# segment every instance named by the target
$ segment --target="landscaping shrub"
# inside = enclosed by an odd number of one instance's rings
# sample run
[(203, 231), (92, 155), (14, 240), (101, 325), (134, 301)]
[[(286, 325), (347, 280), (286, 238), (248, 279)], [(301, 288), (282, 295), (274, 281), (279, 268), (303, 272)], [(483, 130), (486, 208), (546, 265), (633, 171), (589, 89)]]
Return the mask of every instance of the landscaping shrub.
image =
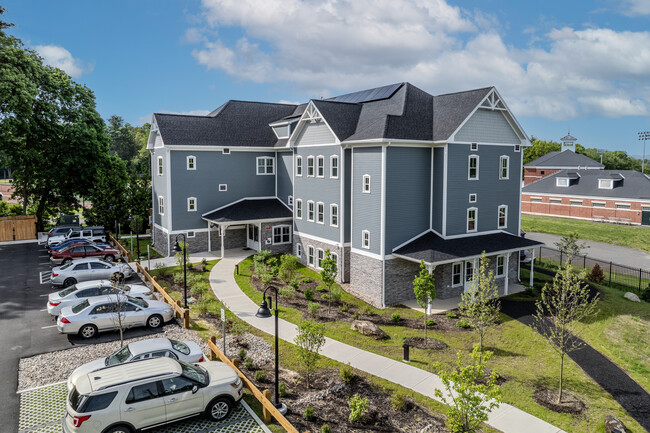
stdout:
[(203, 272), (207, 271), (208, 262), (206, 258), (203, 258), (201, 262), (201, 271)]
[(169, 268), (167, 268), (165, 264), (161, 262), (159, 262), (154, 265), (154, 269), (155, 269), (157, 274), (161, 276), (167, 275), (169, 272)]
[(240, 348), (238, 352), (238, 358), (241, 360), (245, 360), (247, 357), (247, 352), (244, 348)]
[(327, 291), (327, 288), (326, 287), (322, 285), (318, 285), (315, 290), (318, 292), (323, 292)]
[(279, 266), (277, 257), (272, 257), (268, 259), (266, 263), (270, 269), (271, 274), (274, 276), (278, 274), (279, 272)]
[(284, 397), (288, 394), (287, 393), (286, 383), (282, 381), (278, 383), (278, 393), (280, 397)]
[(291, 286), (287, 286), (280, 289), (279, 290), (279, 295), (284, 298), (290, 299), (293, 298), (293, 297), (295, 293), (295, 289)]
[(340, 300), (342, 297), (342, 290), (341, 288), (337, 286), (333, 286), (330, 292), (331, 298), (335, 302)]
[(231, 334), (236, 335), (241, 335), (245, 333), (248, 329), (248, 325), (244, 322), (240, 320), (232, 320), (234, 321), (230, 321), (230, 330)]
[(352, 369), (349, 364), (345, 365), (342, 365), (339, 370), (339, 375), (343, 382), (347, 383), (351, 382), (355, 375), (352, 370)]
[(646, 302), (650, 302), (650, 283), (647, 287), (641, 291), (640, 295), (640, 299)]
[(266, 372), (263, 370), (256, 370), (254, 376), (255, 380), (259, 382), (264, 382), (266, 379)]
[(400, 314), (395, 312), (391, 316), (391, 321), (394, 323), (399, 323), (401, 321), (401, 317)]
[(194, 265), (193, 263), (188, 261), (187, 263), (186, 261), (187, 269), (189, 270), (193, 270)]
[(353, 318), (354, 320), (358, 320), (359, 318), (359, 314), (358, 312), (354, 312), (353, 314)]
[(348, 312), (349, 310), (349, 304), (345, 303), (339, 306), (339, 310), (342, 312)]
[(367, 315), (374, 315), (375, 313), (373, 307), (367, 304), (364, 304), (361, 308), (361, 313)]
[(305, 299), (308, 301), (313, 301), (314, 299), (314, 294), (313, 290), (309, 289), (306, 289), (304, 292)]
[(447, 312), (446, 315), (447, 318), (452, 319), (457, 319), (458, 317), (458, 315), (456, 313), (452, 312)]
[(328, 424), (323, 424), (320, 430), (320, 433), (330, 433), (332, 432), (331, 428)]
[(313, 318), (315, 318), (318, 314), (320, 310), (321, 306), (322, 305), (316, 302), (310, 302), (308, 305), (308, 314)]
[(253, 261), (256, 262), (266, 263), (271, 256), (271, 252), (267, 250), (262, 250), (253, 256)]
[(280, 257), (280, 264), (278, 272), (278, 276), (283, 282), (288, 283), (293, 282), (295, 275), (298, 263), (298, 258), (291, 254), (285, 254)]
[(348, 405), (350, 410), (349, 421), (352, 422), (356, 422), (361, 421), (364, 417), (368, 409), (368, 397), (362, 397), (357, 393), (348, 399)]
[(308, 284), (312, 282), (312, 279), (308, 277), (306, 277), (301, 280), (301, 282), (304, 284)]
[(195, 284), (191, 287), (190, 292), (192, 296), (196, 298), (197, 297), (201, 296), (209, 290), (208, 284), (204, 282), (200, 282), (200, 283)]
[(405, 397), (402, 393), (396, 392), (394, 392), (391, 396), (390, 400), (392, 406), (394, 410), (399, 411), (405, 411), (407, 408), (407, 402)]
[(254, 362), (251, 357), (247, 357), (244, 361), (244, 365), (246, 369), (251, 370), (254, 368)]
[(211, 300), (205, 298), (201, 298), (192, 306), (194, 310), (198, 312), (200, 315), (205, 314), (209, 311), (209, 308), (211, 304)]
[(304, 420), (308, 421), (312, 421), (314, 418), (314, 411), (313, 407), (309, 406), (307, 406), (304, 410), (302, 416)]
[(329, 300), (330, 298), (331, 297), (327, 294), (323, 294), (322, 296), (321, 294), (321, 299), (324, 300)]
[(426, 324), (429, 327), (431, 327), (435, 325), (435, 321), (432, 319), (427, 319)]
[(593, 282), (600, 283), (604, 281), (605, 277), (603, 272), (599, 264), (595, 264), (591, 272), (587, 277), (588, 280)]
[(465, 321), (461, 319), (456, 322), (456, 326), (461, 328), (466, 329), (470, 327), (470, 324)]
[(299, 286), (299, 282), (297, 281), (291, 281), (289, 284), (290, 286), (296, 290), (298, 290)]

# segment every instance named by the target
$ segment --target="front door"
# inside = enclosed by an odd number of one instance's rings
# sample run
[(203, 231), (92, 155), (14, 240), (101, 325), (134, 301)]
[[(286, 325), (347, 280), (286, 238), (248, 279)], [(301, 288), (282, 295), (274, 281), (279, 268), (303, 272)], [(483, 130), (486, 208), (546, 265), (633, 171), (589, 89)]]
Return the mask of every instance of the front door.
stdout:
[(641, 224), (643, 225), (650, 226), (650, 210), (642, 210), (642, 215)]
[(247, 224), (247, 247), (254, 250), (259, 251), (260, 244), (259, 241), (259, 226), (254, 224)]
[(471, 291), (475, 289), (477, 281), (476, 278), (476, 266), (477, 264), (475, 260), (465, 261), (465, 279), (464, 288), (465, 292)]

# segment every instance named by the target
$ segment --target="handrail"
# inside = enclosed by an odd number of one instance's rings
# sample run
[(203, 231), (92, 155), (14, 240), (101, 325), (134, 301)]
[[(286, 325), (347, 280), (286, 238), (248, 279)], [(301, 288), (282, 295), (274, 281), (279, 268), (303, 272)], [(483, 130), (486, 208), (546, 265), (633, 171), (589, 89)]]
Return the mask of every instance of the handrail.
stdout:
[(130, 262), (132, 260), (130, 252), (123, 246), (121, 244), (117, 239), (116, 240), (110, 232), (108, 235), (109, 236), (109, 240), (115, 244), (117, 248), (122, 254), (122, 255), (127, 257), (127, 261)]
[(141, 266), (140, 260), (136, 261), (136, 265), (138, 272), (142, 274), (146, 280), (152, 284), (153, 288), (161, 294), (165, 302), (171, 305), (176, 312), (178, 318), (183, 317), (184, 321), (184, 328), (190, 328), (190, 323), (189, 308), (187, 309), (182, 308), (177, 301), (174, 300), (167, 292), (156, 280), (156, 279), (149, 274), (147, 269)]
[(299, 433), (299, 431), (284, 417), (267, 397), (241, 372), (235, 363), (234, 363), (215, 345), (216, 337), (211, 335), (208, 345), (212, 353), (216, 355), (220, 360), (234, 369), (243, 382), (245, 387), (249, 389), (255, 397), (262, 405), (265, 411), (269, 414), (289, 433)]

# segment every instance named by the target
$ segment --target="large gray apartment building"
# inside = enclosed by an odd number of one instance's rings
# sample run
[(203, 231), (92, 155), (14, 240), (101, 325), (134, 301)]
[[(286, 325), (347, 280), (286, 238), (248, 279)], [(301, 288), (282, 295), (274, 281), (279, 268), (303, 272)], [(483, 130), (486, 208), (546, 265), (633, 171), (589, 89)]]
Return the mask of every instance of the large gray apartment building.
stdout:
[(237, 101), (231, 100), (204, 117), (154, 113), (148, 147), (152, 157), (154, 245), (160, 251), (169, 255), (176, 236), (185, 233), (190, 251), (216, 251), (227, 256), (229, 248), (269, 249), (274, 253), (294, 253), (304, 265), (317, 269), (327, 249), (337, 258), (340, 281), (348, 283), (350, 291), (377, 306), (393, 305), (413, 298), (412, 282), (422, 260), (435, 275), (438, 298), (455, 297), (475, 282), (479, 256), (485, 250), (503, 293), (508, 293), (508, 284), (518, 279), (519, 252), (538, 243), (520, 237), (522, 150), (531, 143), (494, 87), (434, 96), (406, 82), (297, 105)]

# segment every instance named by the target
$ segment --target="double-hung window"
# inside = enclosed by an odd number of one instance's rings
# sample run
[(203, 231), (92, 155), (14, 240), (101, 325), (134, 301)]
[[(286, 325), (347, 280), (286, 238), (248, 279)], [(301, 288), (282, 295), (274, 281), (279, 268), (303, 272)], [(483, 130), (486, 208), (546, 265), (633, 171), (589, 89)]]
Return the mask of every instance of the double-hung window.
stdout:
[(187, 170), (196, 170), (196, 157), (194, 156), (190, 155), (186, 157)]
[(339, 166), (338, 164), (339, 160), (337, 155), (332, 155), (330, 158), (330, 177), (333, 178), (338, 178), (339, 176), (338, 171), (339, 173)]
[(314, 202), (310, 200), (309, 202), (308, 200), (308, 221), (313, 222), (314, 222), (314, 217), (315, 211), (314, 206)]
[(196, 197), (189, 197), (187, 200), (187, 210), (188, 212), (192, 212), (197, 210), (197, 201)]
[(296, 176), (302, 176), (302, 156), (296, 156)]
[(498, 229), (502, 229), (507, 227), (507, 205), (502, 205), (498, 207)]
[(503, 277), (505, 274), (505, 256), (503, 255), (498, 255), (496, 259), (496, 276), (499, 277)]
[(331, 204), (330, 207), (330, 225), (333, 227), (338, 227), (338, 205), (336, 204)]
[(324, 156), (320, 155), (317, 158), (317, 177), (322, 178), (324, 177)]
[(322, 224), (324, 224), (324, 203), (322, 202), (318, 202), (317, 205), (317, 223)]
[(314, 265), (314, 247), (312, 246), (308, 246), (308, 264), (312, 266)]
[(296, 256), (300, 258), (301, 256), (302, 258), (302, 245), (298, 243), (297, 245), (296, 243)]
[(363, 176), (362, 192), (365, 193), (370, 193), (370, 175), (366, 174)]
[(463, 284), (462, 278), (463, 263), (459, 262), (457, 263), (453, 263), (452, 266), (452, 286), (458, 286)]
[(291, 227), (288, 225), (281, 225), (273, 227), (273, 244), (287, 244), (291, 242), (291, 232), (290, 234)]
[(500, 166), (499, 179), (501, 179), (505, 180), (509, 179), (509, 157), (504, 155), (500, 157)]
[(477, 230), (477, 217), (478, 209), (474, 207), (467, 209), (467, 232), (476, 232)]
[(158, 199), (158, 206), (159, 206), (158, 210), (160, 215), (164, 215), (164, 198), (163, 196), (159, 196)]
[(470, 155), (468, 158), (468, 180), (478, 180), (479, 178), (479, 156), (477, 155)]
[(318, 249), (317, 252), (317, 266), (318, 268), (322, 268), (322, 262), (324, 258), (324, 252), (322, 249)]
[(302, 219), (302, 200), (300, 199), (296, 199), (295, 201), (296, 205), (295, 208), (296, 218), (298, 219)]
[(157, 162), (158, 176), (162, 176), (163, 174), (163, 158), (164, 157), (160, 156), (157, 158)]
[(257, 175), (274, 175), (274, 157), (256, 157), (257, 165)]
[(310, 177), (314, 177), (314, 158), (313, 156), (309, 156), (307, 159), (307, 176)]
[(366, 249), (369, 249), (370, 247), (370, 234), (368, 230), (363, 230), (362, 233), (362, 247)]

